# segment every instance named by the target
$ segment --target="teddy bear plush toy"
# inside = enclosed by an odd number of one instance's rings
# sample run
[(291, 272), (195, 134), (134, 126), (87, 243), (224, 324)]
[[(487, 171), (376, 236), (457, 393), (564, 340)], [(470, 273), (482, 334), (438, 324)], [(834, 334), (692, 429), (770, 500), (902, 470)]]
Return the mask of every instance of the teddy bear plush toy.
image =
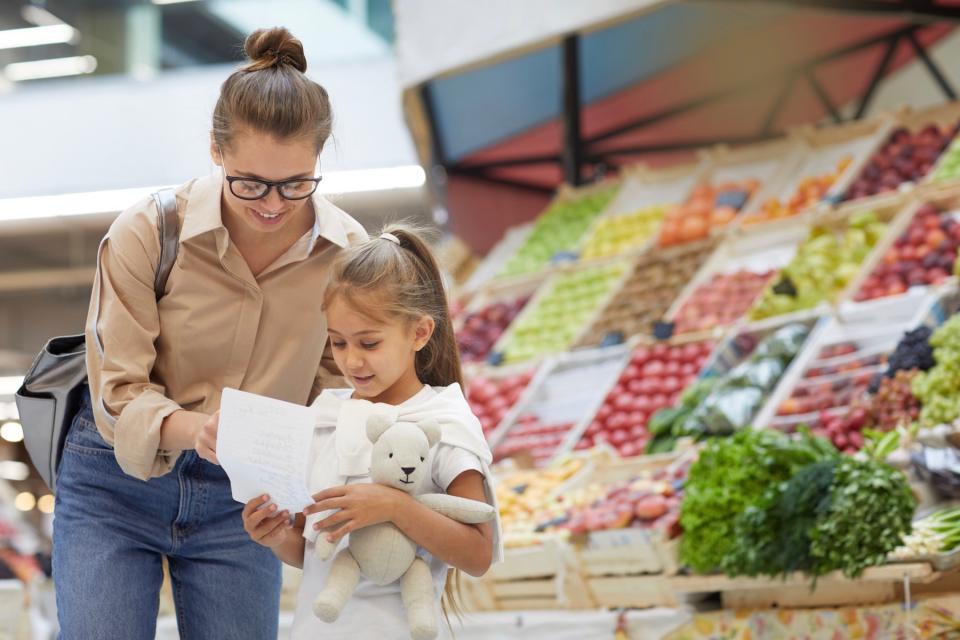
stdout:
[[(416, 555), (416, 545), (391, 523), (381, 523), (351, 532), (348, 545), (334, 556), (325, 587), (314, 600), (314, 614), (326, 622), (335, 621), (355, 589), (361, 574), (377, 585), (386, 585), (401, 580), (401, 597), (406, 609), (411, 637), (415, 640), (429, 640), (437, 636), (439, 628), (434, 606), (435, 598), (432, 577), (427, 563)], [(373, 444), (370, 467), (371, 481), (389, 486), (415, 496), (420, 503), (459, 522), (474, 524), (490, 521), (495, 515), (493, 507), (485, 503), (446, 494), (419, 494), (430, 473), (428, 462), (430, 449), (440, 441), (441, 429), (437, 422), (429, 420), (417, 423), (392, 421), (386, 416), (374, 414), (366, 421), (366, 435)], [(315, 554), (322, 560), (328, 559), (336, 546), (321, 535), (316, 538)]]

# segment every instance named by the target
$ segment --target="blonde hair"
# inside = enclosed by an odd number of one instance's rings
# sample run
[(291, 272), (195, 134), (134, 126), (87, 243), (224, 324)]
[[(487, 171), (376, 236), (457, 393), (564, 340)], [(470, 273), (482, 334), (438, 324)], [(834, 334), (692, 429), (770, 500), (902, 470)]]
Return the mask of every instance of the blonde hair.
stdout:
[[(331, 279), (324, 296), (323, 309), (327, 310), (334, 300), (341, 298), (359, 312), (375, 317), (384, 315), (415, 320), (427, 315), (434, 320), (435, 329), (427, 344), (416, 354), (415, 367), (420, 382), (433, 386), (447, 386), (456, 382), (463, 386), (462, 369), (445, 290), (437, 261), (420, 231), (410, 225), (394, 224), (383, 228), (381, 237), (340, 252), (331, 269)], [(461, 611), (457, 599), (460, 587), (460, 571), (455, 569), (447, 580), (442, 601), (442, 607), (449, 627), (448, 611), (461, 618)]]
[(223, 84), (214, 110), (212, 135), (217, 145), (224, 149), (229, 149), (238, 129), (246, 127), (271, 135), (278, 139), (307, 138), (315, 144), (317, 151), (321, 151), (332, 130), (332, 112), (328, 95), (325, 89), (305, 75), (307, 65), (302, 44), (284, 27), (256, 30), (248, 36), (243, 48), (250, 62), (229, 76)]

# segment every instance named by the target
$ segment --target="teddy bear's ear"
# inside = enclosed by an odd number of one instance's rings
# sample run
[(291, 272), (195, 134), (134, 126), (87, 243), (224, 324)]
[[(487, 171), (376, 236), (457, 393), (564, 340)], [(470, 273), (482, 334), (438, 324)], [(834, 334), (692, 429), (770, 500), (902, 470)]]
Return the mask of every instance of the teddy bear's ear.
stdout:
[(366, 426), (367, 437), (371, 442), (376, 443), (377, 441), (393, 423), (393, 420), (387, 415), (375, 413), (369, 416)]
[(431, 448), (440, 441), (441, 435), (441, 427), (437, 421), (431, 419), (427, 419), (418, 423), (418, 426), (423, 430), (427, 437), (429, 445)]

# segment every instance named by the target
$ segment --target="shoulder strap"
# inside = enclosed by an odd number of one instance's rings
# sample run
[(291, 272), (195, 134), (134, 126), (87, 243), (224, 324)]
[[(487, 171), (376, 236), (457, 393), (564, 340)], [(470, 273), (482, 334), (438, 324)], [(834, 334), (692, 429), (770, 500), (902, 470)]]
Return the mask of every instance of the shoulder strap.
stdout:
[(158, 224), (160, 243), (160, 255), (155, 280), (155, 293), (158, 300), (164, 295), (167, 280), (177, 257), (179, 241), (179, 221), (176, 196), (174, 189), (168, 188), (157, 191), (153, 196), (158, 212)]

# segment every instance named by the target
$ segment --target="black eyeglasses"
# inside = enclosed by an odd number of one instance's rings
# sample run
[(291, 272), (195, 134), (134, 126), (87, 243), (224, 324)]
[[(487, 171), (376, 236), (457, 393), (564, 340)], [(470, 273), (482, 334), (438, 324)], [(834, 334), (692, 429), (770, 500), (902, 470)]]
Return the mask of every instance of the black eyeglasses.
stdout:
[(276, 187), (281, 197), (288, 200), (300, 200), (310, 197), (317, 189), (322, 177), (310, 178), (297, 178), (276, 182), (246, 177), (226, 176), (230, 190), (234, 196), (244, 200), (256, 200), (266, 197), (272, 188)]

